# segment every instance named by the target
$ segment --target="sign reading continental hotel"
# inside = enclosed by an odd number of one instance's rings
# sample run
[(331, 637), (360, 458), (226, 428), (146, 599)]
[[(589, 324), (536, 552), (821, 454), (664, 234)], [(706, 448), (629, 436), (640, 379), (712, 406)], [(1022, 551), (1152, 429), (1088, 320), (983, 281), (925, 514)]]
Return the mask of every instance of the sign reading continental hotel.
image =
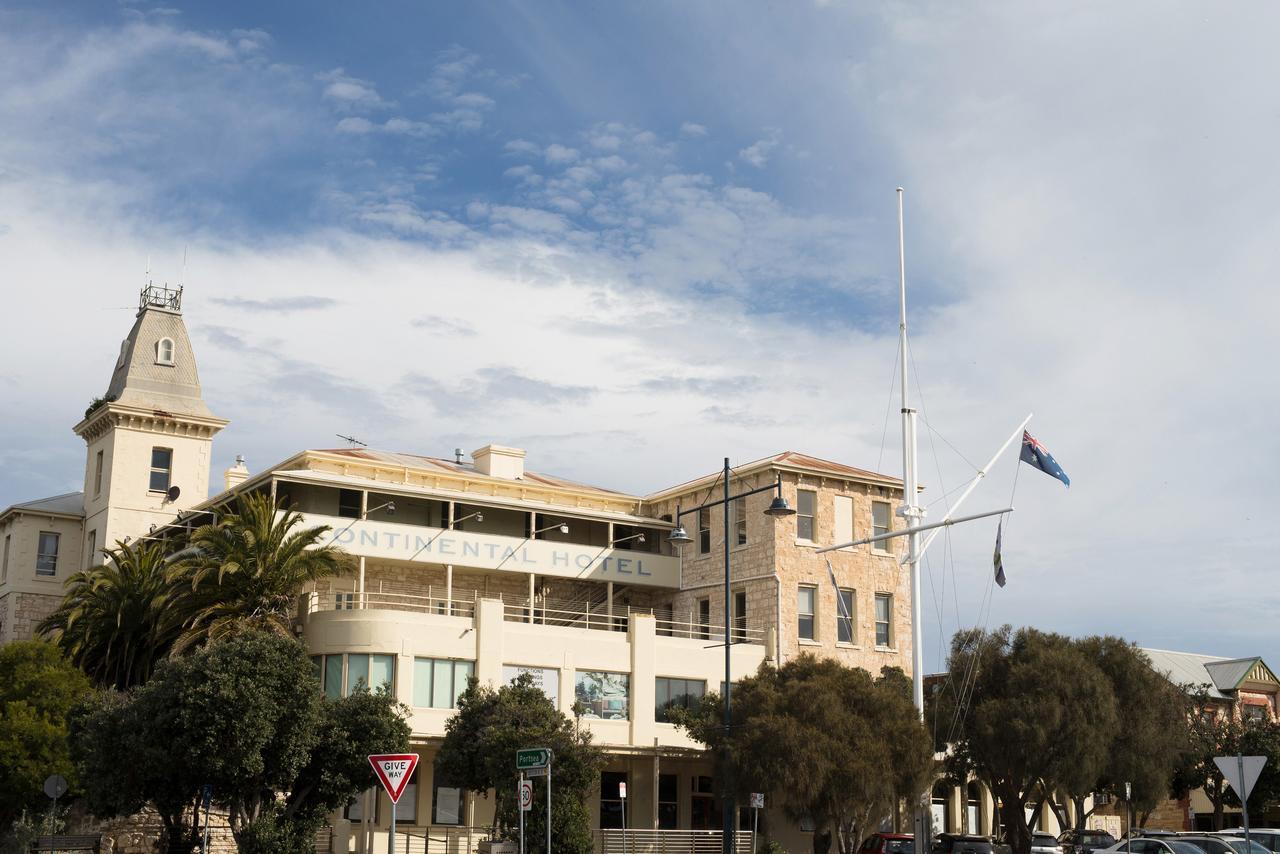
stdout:
[(679, 587), (679, 562), (677, 558), (653, 553), (549, 541), (527, 540), (515, 537), (362, 520), (348, 526), (350, 520), (314, 514), (303, 514), (307, 525), (329, 525), (331, 529), (320, 542), (335, 544), (352, 554), (364, 557), (441, 564), (569, 578), (625, 582), (629, 584), (674, 588)]

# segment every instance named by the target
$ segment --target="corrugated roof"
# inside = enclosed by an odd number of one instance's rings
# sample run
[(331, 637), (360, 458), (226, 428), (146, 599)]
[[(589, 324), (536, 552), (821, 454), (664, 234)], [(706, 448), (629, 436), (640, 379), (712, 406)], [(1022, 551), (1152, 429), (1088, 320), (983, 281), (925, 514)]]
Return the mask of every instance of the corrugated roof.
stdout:
[[(1184, 685), (1207, 686), (1209, 696), (1219, 699), (1231, 699), (1222, 691), (1233, 690), (1238, 681), (1228, 685), (1216, 678), (1211, 668), (1224, 664), (1234, 664), (1242, 660), (1234, 660), (1198, 654), (1145, 648), (1141, 650), (1150, 658), (1153, 668), (1164, 675), (1175, 685)], [(1249, 664), (1245, 667), (1245, 673), (1256, 659), (1248, 659)]]
[[(826, 473), (836, 476), (872, 481), (901, 488), (902, 478), (886, 475), (791, 451), (785, 451), (780, 453), (733, 467), (734, 475), (741, 475), (775, 465), (791, 467)], [(665, 488), (646, 496), (646, 500), (659, 500), (664, 497), (699, 488), (705, 482), (710, 482), (720, 477), (720, 472), (698, 477), (672, 487)]]
[(1214, 679), (1214, 683), (1222, 690), (1233, 690), (1237, 688), (1253, 668), (1260, 660), (1259, 656), (1206, 664), (1206, 669)]
[[(470, 462), (459, 463), (454, 460), (364, 448), (342, 448), (338, 449), (315, 449), (311, 452), (341, 456), (404, 467), (441, 471), (505, 483), (513, 483), (511, 479), (487, 475), (481, 472)], [(593, 492), (620, 499), (639, 500), (638, 496), (592, 485), (585, 484), (556, 476), (525, 470), (520, 480), (544, 486), (582, 492)]]
[(0, 516), (8, 515), (12, 511), (35, 513), (54, 513), (63, 515), (84, 516), (84, 509), (83, 492), (73, 492), (16, 504), (0, 512)]

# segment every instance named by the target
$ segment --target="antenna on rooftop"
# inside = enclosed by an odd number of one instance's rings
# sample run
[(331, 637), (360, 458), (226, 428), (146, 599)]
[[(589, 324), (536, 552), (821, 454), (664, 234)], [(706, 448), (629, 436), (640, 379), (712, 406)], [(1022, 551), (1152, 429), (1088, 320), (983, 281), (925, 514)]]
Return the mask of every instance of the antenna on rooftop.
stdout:
[(151, 283), (150, 256), (148, 252), (147, 258), (145, 276), (148, 287)]
[(344, 440), (354, 446), (367, 447), (367, 444), (353, 437), (342, 434), (334, 434), (339, 438)]

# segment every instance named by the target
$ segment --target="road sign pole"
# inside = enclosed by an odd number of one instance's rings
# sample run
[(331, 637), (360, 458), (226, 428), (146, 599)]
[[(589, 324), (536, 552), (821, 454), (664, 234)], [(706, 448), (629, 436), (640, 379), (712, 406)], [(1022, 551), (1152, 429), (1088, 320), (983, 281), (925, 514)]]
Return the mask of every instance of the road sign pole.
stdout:
[(525, 787), (524, 789), (525, 776), (522, 770), (519, 775), (518, 790), (518, 802), (520, 843), (519, 854), (525, 854), (525, 818), (524, 799)]
[(552, 850), (551, 846), (552, 826), (552, 789), (551, 764), (549, 761), (547, 766), (546, 783), (547, 781), (546, 792), (547, 809), (546, 828), (546, 845), (545, 854), (551, 854)]
[[(1249, 817), (1247, 803), (1248, 790), (1238, 792), (1242, 805), (1242, 815), (1246, 844), (1246, 849), (1251, 851), (1252, 847), (1251, 844)], [(1238, 753), (1237, 758), (1237, 766), (1240, 779), (1244, 781), (1244, 766), (1242, 753)]]
[(758, 818), (759, 808), (753, 808), (753, 822), (752, 845), (752, 854), (756, 854), (756, 850), (758, 831)]
[(396, 819), (396, 803), (393, 799), (391, 806), (391, 810), (390, 829), (388, 854), (395, 854)]

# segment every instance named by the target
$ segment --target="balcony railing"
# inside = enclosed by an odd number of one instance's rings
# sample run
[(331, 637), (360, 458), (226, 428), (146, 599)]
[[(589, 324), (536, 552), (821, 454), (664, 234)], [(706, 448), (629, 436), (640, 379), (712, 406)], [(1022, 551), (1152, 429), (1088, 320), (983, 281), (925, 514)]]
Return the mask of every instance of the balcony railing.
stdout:
[[(534, 599), (531, 617), (528, 597), (484, 593), (476, 590), (433, 586), (426, 587), (426, 594), (340, 590), (317, 591), (303, 596), (302, 608), (307, 612), (357, 610), (389, 610), (474, 618), (477, 602), (482, 598), (494, 598), (503, 601), (505, 619), (510, 622), (567, 628), (626, 632), (632, 615), (649, 615), (655, 617), (657, 635), (709, 641), (722, 644), (724, 640), (724, 627), (676, 618), (669, 608), (649, 608), (615, 605), (611, 614), (605, 604), (588, 600), (566, 600)], [(730, 630), (731, 643), (765, 644), (766, 630), (739, 624)]]
[[(722, 831), (698, 830), (631, 830), (610, 829), (593, 831), (595, 854), (720, 854), (723, 848)], [(750, 854), (752, 850), (752, 832), (739, 830), (734, 837), (736, 854)]]

